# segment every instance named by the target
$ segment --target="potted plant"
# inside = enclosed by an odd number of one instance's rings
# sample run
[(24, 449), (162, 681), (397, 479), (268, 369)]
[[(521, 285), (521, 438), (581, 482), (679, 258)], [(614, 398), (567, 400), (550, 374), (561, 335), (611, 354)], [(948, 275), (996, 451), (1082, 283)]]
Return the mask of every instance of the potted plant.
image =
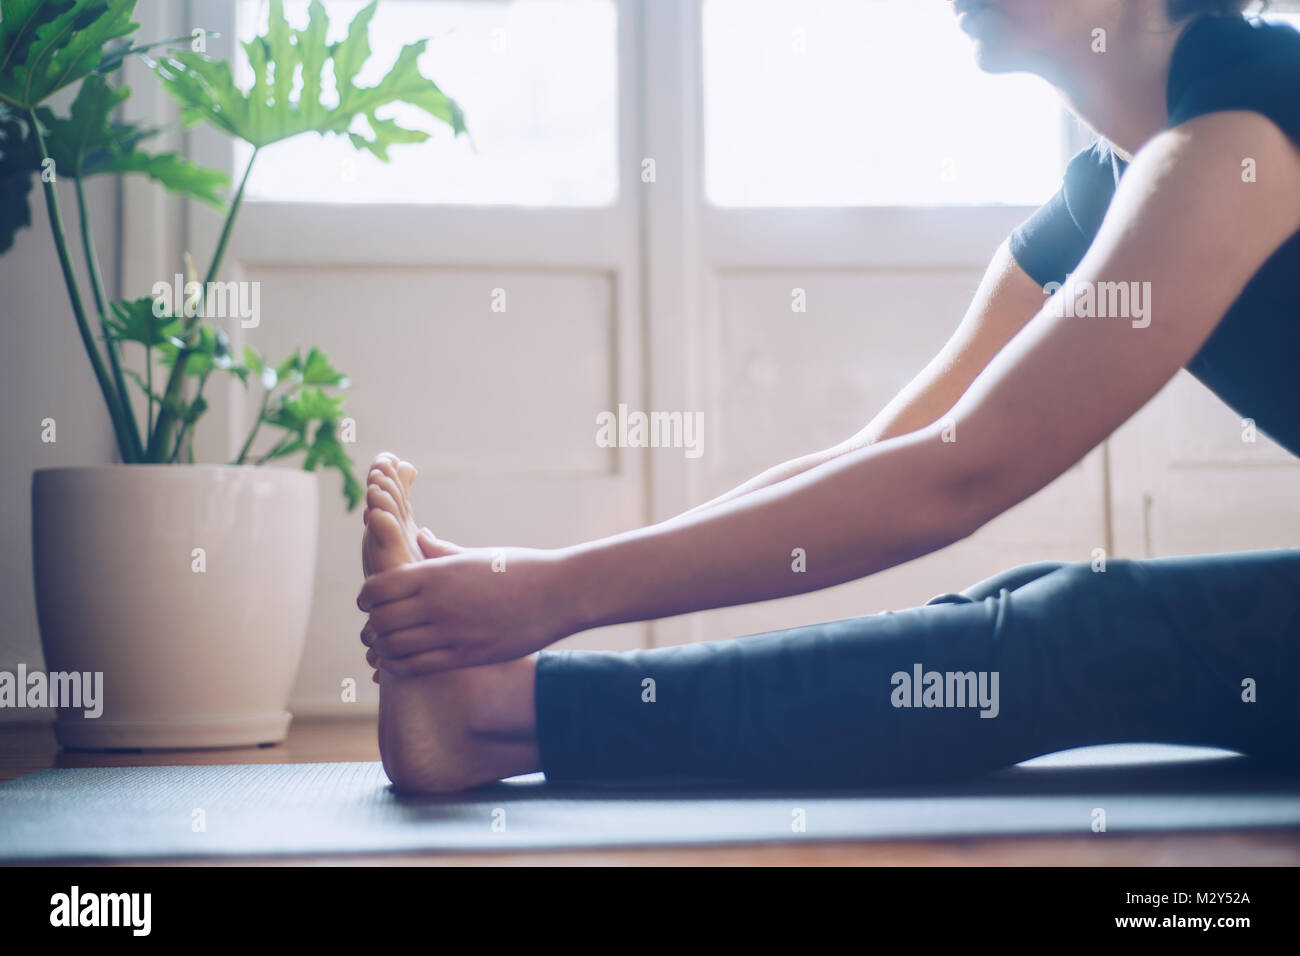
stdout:
[[(235, 354), (224, 324), (240, 285), (217, 281), (252, 167), (262, 149), (303, 133), (346, 135), (355, 147), (386, 161), (390, 145), (423, 141), (429, 135), (375, 115), (397, 101), (410, 104), (463, 133), (463, 113), (417, 66), (427, 41), (407, 44), (386, 76), (372, 86), (357, 86), (357, 74), (370, 55), (368, 31), (377, 3), (360, 10), (339, 42), (327, 42), (329, 22), (320, 0), (313, 0), (304, 29), (289, 26), (280, 0), (271, 0), (266, 30), (242, 46), (254, 79), (248, 89), (236, 85), (229, 63), (209, 57), (190, 36), (151, 44), (132, 44), (134, 0), (0, 0), (0, 255), (29, 222), (32, 188), (42, 191), (69, 304), (115, 436), (119, 465), (36, 470), (32, 487), (34, 573), (42, 642), (49, 672), (103, 674), (102, 714), (89, 719), (82, 708), (60, 708), (54, 729), (64, 747), (149, 748), (232, 746), (280, 741), (288, 728), (287, 701), (301, 655), (310, 605), (318, 515), (316, 471), (337, 470), (349, 509), (363, 494), (340, 432), (347, 379), (319, 349), (307, 348), (274, 363), (248, 347)], [(164, 279), (146, 296), (109, 302), (92, 238), (83, 181), (95, 175), (142, 175), (173, 192), (224, 211), (225, 223), (207, 269), (198, 274), (187, 254), (179, 291)], [(230, 179), (172, 153), (150, 153), (143, 145), (160, 130), (121, 121), (117, 109), (131, 93), (110, 81), (127, 56), (141, 56), (180, 106), (185, 124), (202, 122), (252, 145), (252, 156), (229, 203), (222, 198)], [(193, 437), (208, 406), (209, 387), (219, 381), (257, 391), (258, 413), (238, 454), (227, 464), (196, 464)], [(58, 183), (70, 184), (79, 214), (76, 254), (64, 226)], [(51, 95), (77, 86), (66, 116), (47, 106)], [(90, 294), (84, 295), (73, 262), (83, 256)], [(301, 470), (264, 466), (299, 460)]]

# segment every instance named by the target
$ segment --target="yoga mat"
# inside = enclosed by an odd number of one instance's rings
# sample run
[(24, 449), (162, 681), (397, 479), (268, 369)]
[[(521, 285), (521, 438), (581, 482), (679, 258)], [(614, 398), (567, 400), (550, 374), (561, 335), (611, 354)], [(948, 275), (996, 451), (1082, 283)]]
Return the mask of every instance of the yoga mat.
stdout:
[(1300, 775), (1264, 770), (1244, 758), (1199, 748), (1093, 747), (1045, 757), (958, 786), (862, 791), (760, 791), (551, 787), (539, 773), (453, 796), (414, 798), (393, 793), (379, 763), (195, 766), (44, 770), (0, 786), (0, 861), (202, 858), (233, 856), (722, 844), (740, 842), (1091, 833), (1096, 807), (1105, 811), (1107, 833), (1300, 826)]

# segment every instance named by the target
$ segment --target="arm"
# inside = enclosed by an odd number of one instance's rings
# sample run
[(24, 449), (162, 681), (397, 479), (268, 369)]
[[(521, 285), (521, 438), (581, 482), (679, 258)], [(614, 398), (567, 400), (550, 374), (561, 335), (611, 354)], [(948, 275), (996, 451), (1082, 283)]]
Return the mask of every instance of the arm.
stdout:
[[(698, 515), (556, 552), (513, 552), (514, 574), (490, 574), (491, 553), (467, 552), (370, 577), (361, 594), (384, 666), (408, 673), (510, 659), (589, 627), (756, 601), (824, 588), (896, 565), (959, 540), (1061, 475), (1149, 400), (1196, 353), (1260, 266), (1300, 227), (1300, 152), (1274, 125), (1254, 113), (1210, 114), (1159, 135), (1134, 159), (1095, 243), (1075, 273), (1076, 282), (1150, 282), (1153, 317), (1145, 329), (1123, 319), (1056, 318), (1046, 307), (985, 367), (947, 415), (956, 425), (956, 442), (945, 442), (937, 424), (870, 445)], [(1253, 156), (1270, 175), (1254, 185), (1240, 183), (1240, 157)], [(807, 572), (792, 574), (788, 558), (793, 547), (806, 549)]]
[(695, 515), (798, 475), (877, 442), (907, 434), (934, 423), (951, 408), (988, 363), (1043, 306), (1043, 291), (1016, 263), (1005, 241), (993, 258), (963, 320), (940, 352), (911, 380), (865, 428), (837, 446), (779, 464), (725, 494), (685, 512), (683, 516)]
[[(1122, 319), (1057, 318), (1046, 307), (987, 365), (951, 411), (958, 441), (944, 444), (936, 425), (859, 450), (667, 530), (647, 529), (579, 547), (571, 557), (587, 586), (580, 619), (586, 626), (656, 617), (789, 595), (831, 586), (884, 569), (953, 543), (1056, 479), (1151, 399), (1200, 348), (1256, 271), (1300, 226), (1300, 152), (1273, 124), (1254, 113), (1213, 113), (1160, 135), (1142, 150), (1127, 174), (1101, 232), (1075, 274), (1075, 282), (1150, 282), (1153, 319), (1146, 329)], [(1242, 184), (1239, 159), (1248, 154), (1270, 171), (1269, 184)], [(806, 573), (790, 573), (791, 548), (804, 547), (809, 559)]]

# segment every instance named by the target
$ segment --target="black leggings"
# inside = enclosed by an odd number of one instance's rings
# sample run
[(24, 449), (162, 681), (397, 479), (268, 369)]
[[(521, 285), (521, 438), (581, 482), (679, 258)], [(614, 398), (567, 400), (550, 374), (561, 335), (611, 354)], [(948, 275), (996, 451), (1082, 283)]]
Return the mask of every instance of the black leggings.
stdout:
[(958, 594), (940, 596), (921, 607), (741, 638), (631, 652), (550, 651), (539, 656), (536, 679), (537, 736), (547, 778), (562, 782), (714, 783), (861, 786), (952, 780), (1065, 748), (1113, 742), (1164, 742), (1224, 747), (1271, 761), (1296, 763), (1300, 730), (1300, 548), (1215, 555), (1110, 561), (1102, 571), (1085, 564), (1042, 563), (1013, 569)]

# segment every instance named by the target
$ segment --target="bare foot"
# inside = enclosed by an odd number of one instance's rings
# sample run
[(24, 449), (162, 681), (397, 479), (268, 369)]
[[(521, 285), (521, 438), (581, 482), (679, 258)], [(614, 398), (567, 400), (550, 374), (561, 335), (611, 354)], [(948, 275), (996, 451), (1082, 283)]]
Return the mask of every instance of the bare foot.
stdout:
[(367, 475), (366, 505), (363, 518), (366, 527), (362, 544), (363, 571), (366, 576), (423, 559), (418, 538), (420, 530), (415, 522), (409, 498), (410, 488), (417, 474), (413, 465), (385, 452), (375, 458)]
[(397, 791), (439, 793), (461, 790), (541, 769), (535, 730), (534, 682), (536, 655), (504, 663), (446, 671), (422, 677), (400, 678), (380, 672), (379, 745), (384, 768)]
[[(454, 791), (541, 769), (535, 734), (534, 682), (535, 655), (504, 663), (449, 671), (405, 679), (380, 671), (379, 745), (384, 769), (397, 790), (430, 793)], [(415, 467), (386, 452), (375, 459), (368, 476), (362, 568), (368, 575), (424, 559), (418, 527), (410, 505), (409, 488), (416, 475)], [(431, 533), (425, 532), (430, 542), (425, 550), (455, 547), (435, 544)]]

